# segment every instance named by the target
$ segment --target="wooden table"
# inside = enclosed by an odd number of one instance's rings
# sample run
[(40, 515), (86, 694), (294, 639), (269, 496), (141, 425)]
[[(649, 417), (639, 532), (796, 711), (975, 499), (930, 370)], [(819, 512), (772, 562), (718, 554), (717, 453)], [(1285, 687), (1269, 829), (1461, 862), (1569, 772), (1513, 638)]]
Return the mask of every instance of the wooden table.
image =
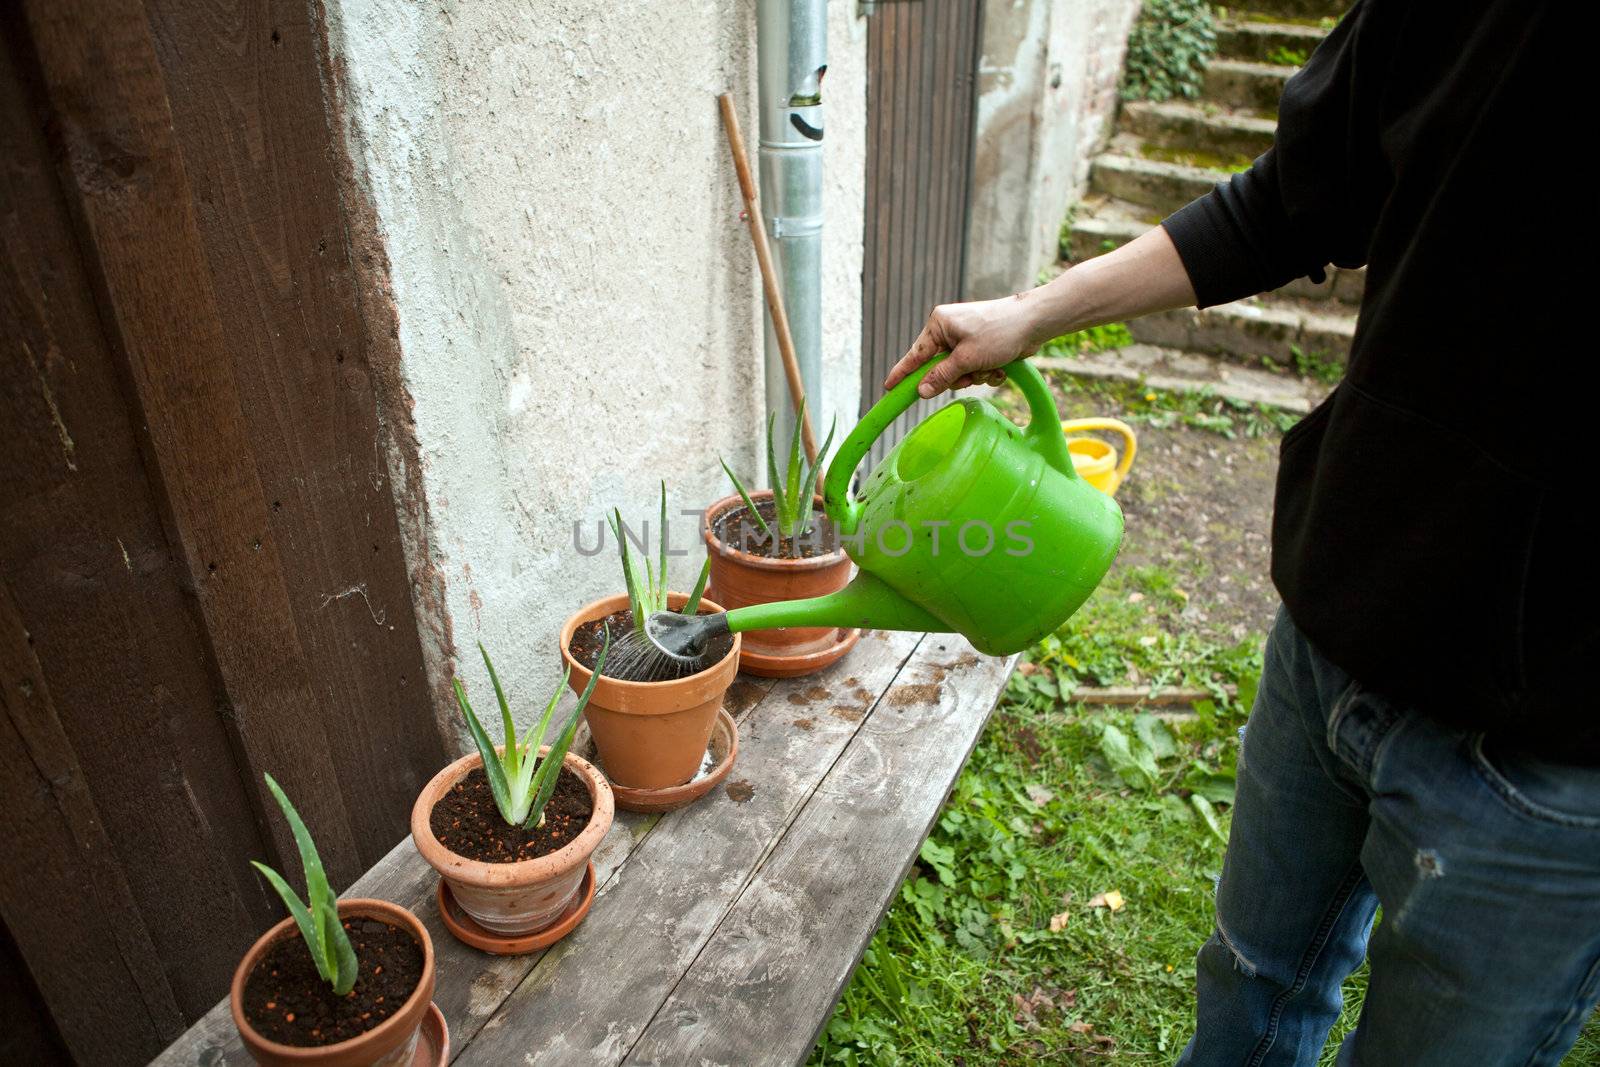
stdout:
[[(981, 656), (960, 636), (869, 632), (846, 659), (818, 676), (774, 682), (740, 675), (726, 703), (740, 727), (740, 753), (726, 785), (687, 809), (662, 816), (619, 815), (594, 857), (601, 888), (586, 921), (548, 952), (519, 957), (492, 957), (460, 944), (442, 927), (435, 906), (436, 877), (407, 839), (349, 889), (348, 895), (389, 899), (407, 905), (427, 924), (437, 952), (436, 1002), (449, 1022), (452, 1060), (459, 1064), (770, 1064), (803, 1062), (904, 876), (996, 702), (1013, 662)], [(167, 1067), (248, 1063), (223, 1000), (153, 1062)]]

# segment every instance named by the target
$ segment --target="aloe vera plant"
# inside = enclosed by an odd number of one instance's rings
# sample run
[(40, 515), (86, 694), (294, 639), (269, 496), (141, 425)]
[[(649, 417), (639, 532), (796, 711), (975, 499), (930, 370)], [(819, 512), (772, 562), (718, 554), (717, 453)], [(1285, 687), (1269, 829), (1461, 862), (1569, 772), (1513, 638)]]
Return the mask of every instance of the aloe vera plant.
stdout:
[(480, 642), (479, 648), (493, 686), (501, 714), (504, 734), (503, 749), (497, 750), (473, 710), (459, 678), (453, 679), (455, 693), (483, 762), (483, 768), (498, 810), (507, 825), (519, 827), (541, 825), (544, 809), (554, 791), (565, 756), (571, 746), (578, 723), (600, 675), (610, 646), (609, 630), (586, 688), (542, 761), (538, 753), (570, 676), (570, 666), (549, 700), (538, 725), (522, 742), (518, 741), (512, 712), (489, 654)]
[[(660, 513), (659, 561), (654, 567), (648, 558), (643, 558), (630, 552), (619, 510), (615, 510), (609, 520), (614, 535), (618, 541), (626, 588), (633, 617), (634, 629), (642, 634), (648, 616), (668, 609), (667, 565), (668, 557), (667, 505), (664, 480), (661, 484)], [(697, 615), (710, 572), (710, 560), (707, 556), (690, 596), (679, 610), (684, 615)]]
[(354, 949), (339, 918), (336, 895), (329, 884), (313, 839), (294, 807), (271, 775), (265, 774), (265, 781), (288, 822), (302, 861), (307, 883), (307, 901), (303, 902), (278, 872), (259, 861), (250, 861), (277, 892), (295, 920), (320, 976), (330, 983), (335, 994), (342, 996), (350, 992), (357, 978), (358, 964)]
[(775, 412), (770, 416), (766, 435), (768, 473), (773, 495), (777, 532), (761, 515), (744, 485), (724, 460), (719, 460), (752, 517), (772, 542), (775, 555), (780, 539), (795, 540), (811, 532), (813, 516), (812, 506), (817, 472), (824, 464), (836, 427), (836, 419), (820, 448), (814, 463), (805, 464), (801, 434), (805, 416), (805, 406), (803, 400), (798, 409), (785, 472), (779, 472), (774, 446)]

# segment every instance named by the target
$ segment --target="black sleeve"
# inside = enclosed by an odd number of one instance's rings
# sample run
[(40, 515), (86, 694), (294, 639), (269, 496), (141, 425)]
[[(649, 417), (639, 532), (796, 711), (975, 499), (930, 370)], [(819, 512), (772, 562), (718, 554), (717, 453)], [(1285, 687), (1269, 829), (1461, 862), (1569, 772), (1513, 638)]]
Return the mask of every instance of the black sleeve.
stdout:
[(1235, 175), (1163, 221), (1196, 291), (1201, 308), (1272, 290), (1304, 275), (1321, 282), (1328, 262), (1344, 267), (1363, 266), (1387, 179), (1378, 141), (1375, 105), (1387, 63), (1378, 27), (1369, 27), (1371, 0), (1359, 0), (1284, 88), (1274, 145), (1246, 171)]

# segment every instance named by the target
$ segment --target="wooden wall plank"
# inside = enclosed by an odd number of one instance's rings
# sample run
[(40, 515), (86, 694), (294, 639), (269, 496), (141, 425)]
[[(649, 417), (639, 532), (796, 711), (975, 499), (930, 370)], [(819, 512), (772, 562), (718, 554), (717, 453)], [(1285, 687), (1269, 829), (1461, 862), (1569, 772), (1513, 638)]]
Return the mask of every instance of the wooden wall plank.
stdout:
[(0, 921), (0, 1063), (26, 1065), (33, 1067), (71, 1067), (71, 1058), (48, 1013), (36, 1009), (42, 999), (8, 929)]
[[(60, 1021), (63, 1039), (80, 1065), (117, 1064), (174, 1038), (183, 1030), (182, 1018), (160, 962), (52, 702), (48, 686), (10, 594), (0, 586), (0, 768), (0, 794), (9, 799), (0, 824), (0, 908), (37, 985)], [(29, 863), (11, 862), (11, 857), (29, 857)]]
[[(960, 299), (971, 186), (975, 77), (980, 54), (981, 3), (976, 0), (923, 0), (880, 5), (871, 17), (868, 32), (868, 112), (864, 234), (861, 408), (863, 414), (881, 395), (882, 378), (912, 343), (934, 305)], [(917, 402), (872, 446), (866, 464), (869, 470), (910, 428), (944, 402)]]
[(363, 869), (375, 863), (405, 834), (411, 801), (447, 758), (432, 706), (392, 491), (379, 442), (378, 404), (335, 168), (339, 148), (323, 98), (311, 4), (298, 0), (212, 2), (150, 0), (150, 18), (189, 182), (196, 194), (197, 222), (257, 470), (268, 505), (269, 538), (277, 544), (293, 624), (318, 705), (329, 718), (325, 737)]
[[(7, 371), (0, 379), (0, 424), (7, 426), (6, 461), (0, 468), (0, 575), (25, 624), (62, 723), (156, 946), (179, 1005), (193, 1014), (213, 1002), (255, 929), (270, 920), (278, 907), (245, 864), (266, 854), (225, 726), (217, 714), (223, 691), (212, 670), (186, 568), (174, 558), (159, 517), (158, 491), (146, 475), (136, 423), (116, 361), (106, 345), (64, 201), (35, 110), (38, 85), (24, 81), (7, 46), (0, 49), (0, 136), (6, 164), (0, 171), (0, 345)], [(4, 37), (9, 47), (23, 38), (10, 21)]]
[(929, 634), (723, 921), (624, 1062), (643, 1064), (803, 1064), (980, 734), (1015, 659), (980, 657), (962, 637)]
[(94, 250), (91, 268), (102, 316), (131, 377), (147, 433), (146, 447), (161, 475), (170, 540), (179, 545), (195, 592), (213, 658), (229, 697), (225, 715), (247, 760), (258, 813), (276, 847), (276, 862), (297, 870), (292, 843), (258, 777), (265, 770), (278, 777), (314, 830), (332, 878), (347, 883), (361, 871), (359, 851), (338, 788), (321, 696), (312, 688), (288, 597), (279, 547), (258, 472), (194, 212), (194, 198), (174, 134), (162, 75), (144, 11), (136, 0), (37, 0), (24, 6), (29, 34), (50, 110), (53, 145), (86, 248)]

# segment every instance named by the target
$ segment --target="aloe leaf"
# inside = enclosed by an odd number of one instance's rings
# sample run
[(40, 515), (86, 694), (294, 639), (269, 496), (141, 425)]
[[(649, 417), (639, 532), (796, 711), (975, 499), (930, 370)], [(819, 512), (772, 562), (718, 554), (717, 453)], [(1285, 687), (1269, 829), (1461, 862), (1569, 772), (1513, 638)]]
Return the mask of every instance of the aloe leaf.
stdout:
[(529, 735), (529, 751), (535, 753), (542, 744), (567, 679), (570, 675), (570, 666), (565, 671), (562, 687), (558, 687), (552, 694), (545, 710), (535, 730)]
[(301, 858), (306, 878), (308, 899), (314, 907), (319, 898), (337, 899), (327, 879), (314, 842), (308, 830), (290, 801), (270, 774), (264, 774), (265, 781), (280, 807), (289, 825)]
[(516, 778), (520, 755), (517, 745), (515, 725), (509, 704), (489, 655), (480, 641), (478, 646), (492, 683), (502, 718), (505, 753), (502, 760), (507, 775), (512, 778)]
[(539, 748), (542, 744), (560, 698), (566, 687), (570, 676), (570, 667), (568, 667), (559, 686), (553, 691), (536, 730), (530, 735), (526, 755), (518, 776), (513, 780), (512, 795), (512, 817), (509, 821), (515, 826), (527, 821), (532, 798), (537, 791), (538, 773), (535, 769)]
[(504, 769), (495, 747), (472, 709), (459, 679), (452, 679), (458, 702), (462, 709), (470, 732), (481, 756), (484, 770), (498, 809), (508, 824), (516, 825), (512, 817), (510, 792)]
[(272, 868), (258, 861), (251, 860), (251, 865), (256, 868), (276, 891), (294, 919), (321, 977), (332, 982), (335, 976), (326, 970), (326, 960), (321, 950), (320, 939), (316, 923), (310, 911), (284, 879)]
[(619, 509), (614, 509), (613, 515), (610, 519), (611, 527), (619, 545), (625, 582), (625, 589), (629, 598), (630, 608), (633, 614), (635, 630), (642, 632), (644, 619), (648, 614), (647, 607), (642, 598), (644, 594), (637, 570), (637, 562), (631, 555), (627, 546), (627, 540), (621, 521)]
[(660, 484), (659, 569), (655, 591), (656, 595), (651, 606), (652, 612), (665, 608), (667, 595), (668, 553), (667, 503), (665, 484), (663, 479)]
[(336, 995), (343, 996), (351, 991), (358, 975), (358, 963), (354, 949), (340, 919), (336, 900), (330, 898), (318, 902), (316, 914), (322, 931), (324, 956), (328, 971), (322, 975), (329, 979)]
[(776, 512), (781, 527), (781, 502), (783, 487), (776, 461), (774, 449), (774, 435), (776, 412), (769, 415), (766, 439), (766, 448), (769, 483), (772, 490)]
[(836, 416), (830, 424), (830, 429), (818, 451), (816, 459), (805, 472), (801, 480), (805, 493), (803, 503), (799, 513), (801, 517), (795, 537), (801, 536), (808, 532), (812, 524), (812, 512), (811, 499), (815, 492), (814, 488), (817, 478), (817, 471), (823, 467), (837, 427)]
[[(788, 478), (783, 488), (786, 506), (786, 513), (783, 525), (785, 536), (792, 537), (796, 536), (795, 524), (798, 513), (798, 502), (806, 487), (802, 483), (802, 470), (804, 455), (802, 444), (802, 432), (806, 417), (806, 405), (803, 399), (795, 410), (795, 422), (788, 459)], [(810, 494), (806, 492), (805, 499), (809, 502)]]
[(681, 614), (691, 616), (698, 615), (700, 604), (708, 579), (711, 563), (710, 557), (708, 555), (703, 564), (702, 569), (694, 587), (684, 605), (680, 610)]
[(609, 651), (610, 640), (608, 629), (603, 646), (590, 677), (570, 717), (565, 724), (560, 734), (541, 763), (538, 779), (538, 790), (527, 818), (527, 823), (536, 824), (542, 817), (544, 809), (554, 791), (565, 756), (571, 746), (577, 727), (599, 677)]
[(771, 528), (760, 514), (745, 487), (724, 461), (719, 457), (721, 464), (744, 503), (748, 514), (754, 517), (769, 539), (776, 543), (777, 539)]

